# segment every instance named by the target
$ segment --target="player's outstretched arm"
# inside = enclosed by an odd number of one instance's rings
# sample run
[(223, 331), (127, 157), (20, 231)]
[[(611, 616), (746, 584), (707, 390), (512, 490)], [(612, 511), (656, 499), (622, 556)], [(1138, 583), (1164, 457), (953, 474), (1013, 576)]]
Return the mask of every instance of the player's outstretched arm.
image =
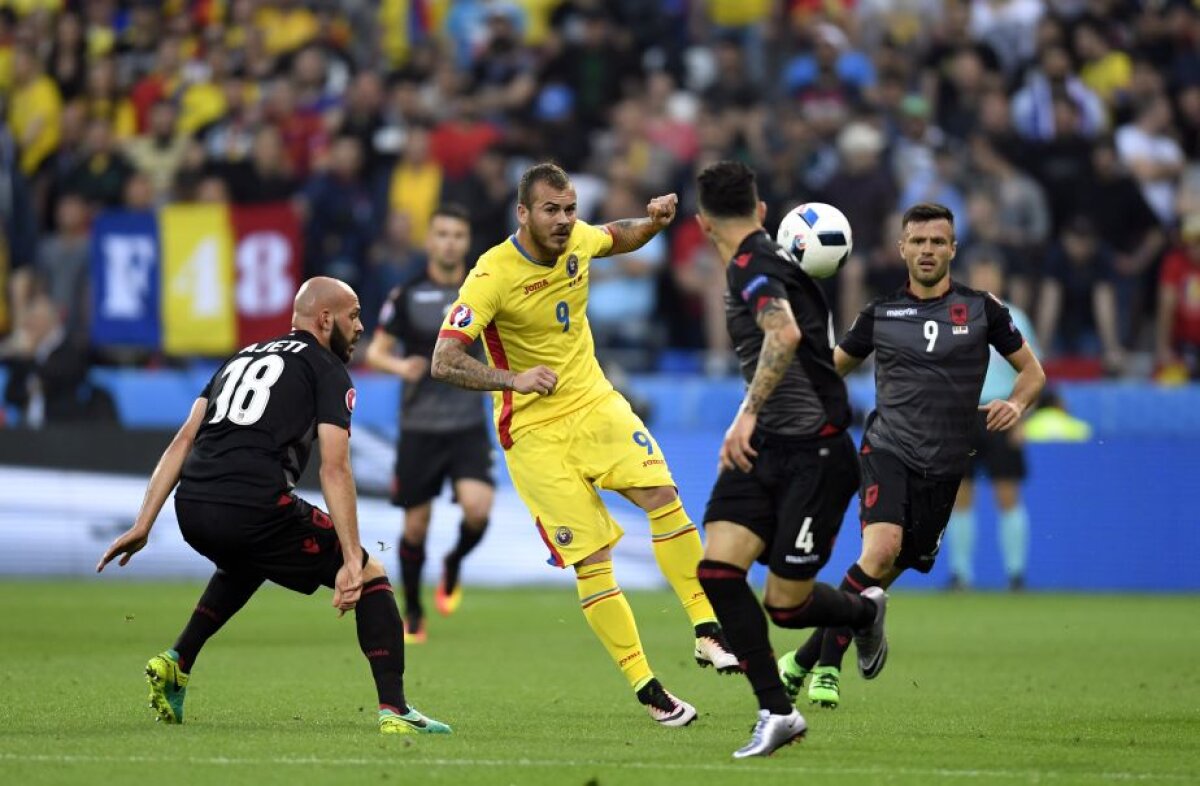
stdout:
[(663, 229), (670, 225), (676, 214), (678, 199), (676, 194), (672, 193), (662, 196), (656, 197), (647, 204), (647, 217), (638, 219), (622, 219), (605, 224), (605, 230), (613, 237), (613, 244), (605, 256), (613, 256), (630, 252), (641, 248)]
[(794, 357), (802, 336), (788, 301), (783, 298), (770, 298), (760, 309), (757, 316), (758, 324), (765, 334), (755, 373), (738, 413), (726, 434), (720, 453), (720, 463), (723, 468), (751, 471), (753, 457), (757, 455), (750, 443), (756, 424), (758, 414), (785, 374)]
[(1007, 399), (998, 399), (981, 408), (987, 412), (987, 430), (992, 431), (1005, 431), (1015, 425), (1026, 410), (1031, 406), (1041, 393), (1046, 381), (1044, 370), (1028, 344), (1024, 343), (1020, 349), (1005, 358), (1018, 373), (1011, 394)]
[(96, 566), (97, 572), (101, 572), (107, 564), (120, 555), (119, 566), (125, 566), (133, 556), (146, 545), (151, 530), (164, 504), (179, 480), (183, 464), (191, 448), (207, 410), (208, 400), (202, 397), (196, 400), (187, 419), (160, 458), (150, 478), (141, 507), (133, 525), (110, 545)]
[(368, 366), (375, 370), (394, 375), (410, 383), (418, 382), (425, 373), (429, 365), (425, 358), (419, 355), (412, 355), (405, 357), (399, 357), (394, 354), (394, 348), (398, 342), (395, 337), (379, 329), (372, 338), (367, 350), (366, 359)]
[(350, 463), (349, 430), (331, 423), (320, 423), (317, 428), (321, 460), (320, 483), (341, 548), (344, 563), (336, 578), (333, 605), (342, 613), (354, 608), (359, 598), (362, 586), (362, 549), (358, 531), (356, 487)]
[(463, 388), (486, 391), (509, 390), (519, 393), (536, 393), (544, 396), (553, 393), (557, 383), (557, 375), (553, 370), (540, 365), (520, 373), (504, 369), (497, 369), (479, 361), (469, 355), (463, 343), (456, 338), (443, 337), (438, 339), (434, 350), (431, 371), (432, 378)]

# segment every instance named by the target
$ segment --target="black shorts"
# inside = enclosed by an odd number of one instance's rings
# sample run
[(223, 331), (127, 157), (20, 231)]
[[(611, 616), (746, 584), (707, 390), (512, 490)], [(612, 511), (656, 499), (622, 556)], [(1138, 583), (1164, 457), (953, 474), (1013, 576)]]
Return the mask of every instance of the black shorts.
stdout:
[(982, 469), (991, 480), (1005, 480), (1020, 481), (1026, 477), (1027, 471), (1024, 450), (1018, 439), (1016, 429), (1000, 432), (986, 431), (986, 412), (980, 411), (978, 417), (972, 439), (972, 454), (965, 477), (975, 477)]
[(860, 494), (860, 517), (863, 528), (875, 523), (893, 523), (903, 527), (901, 552), (896, 561), (896, 567), (927, 573), (932, 569), (945, 530), (952, 512), (960, 483), (961, 477), (927, 477), (910, 469), (893, 453), (873, 450), (865, 440), (860, 456), (862, 484)]
[(759, 452), (752, 471), (722, 470), (715, 483), (705, 511), (704, 522), (727, 521), (746, 527), (763, 540), (767, 546), (757, 561), (769, 566), (771, 572), (785, 579), (799, 580), (813, 578), (829, 559), (846, 511), (859, 482), (859, 470), (853, 442), (846, 433), (824, 438), (803, 440), (789, 439), (756, 433), (750, 443)]
[(465, 479), (476, 480), (495, 486), (493, 475), (493, 449), (487, 428), (481, 425), (467, 430), (443, 433), (402, 431), (397, 449), (391, 496), (391, 504), (405, 508), (416, 507), (432, 500), (440, 494), (444, 482), (448, 479), (453, 483)]
[[(259, 576), (297, 592), (311, 595), (320, 586), (333, 587), (336, 574), (343, 564), (341, 546), (331, 520), (326, 513), (294, 495), (283, 495), (275, 508), (259, 508), (175, 498), (175, 505), (179, 526), (184, 539), (192, 548), (228, 572), (243, 575)], [(364, 548), (363, 561), (364, 566), (369, 556)]]

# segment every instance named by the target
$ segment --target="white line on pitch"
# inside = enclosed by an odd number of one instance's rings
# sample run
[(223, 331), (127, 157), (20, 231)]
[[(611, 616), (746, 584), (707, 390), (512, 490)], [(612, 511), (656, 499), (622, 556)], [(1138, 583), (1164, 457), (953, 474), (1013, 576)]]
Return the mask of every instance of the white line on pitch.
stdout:
[[(886, 767), (809, 766), (797, 763), (788, 773), (806, 772), (812, 774), (884, 776), (895, 775), (947, 778), (1006, 778), (1028, 780), (1066, 778), (1084, 778), (1110, 781), (1183, 782), (1193, 780), (1193, 776), (1170, 773), (1103, 772), (1074, 772), (1068, 771)], [(231, 766), (293, 765), (334, 767), (396, 764), (396, 760), (356, 757), (323, 758), (319, 757), (170, 757), (0, 753), (0, 759), (7, 761), (62, 764), (79, 763), (150, 763)], [(751, 764), (615, 762), (535, 759), (430, 759), (416, 758), (403, 762), (409, 766), (460, 767), (612, 768), (617, 769), (695, 771), (750, 774), (755, 775), (785, 771)]]

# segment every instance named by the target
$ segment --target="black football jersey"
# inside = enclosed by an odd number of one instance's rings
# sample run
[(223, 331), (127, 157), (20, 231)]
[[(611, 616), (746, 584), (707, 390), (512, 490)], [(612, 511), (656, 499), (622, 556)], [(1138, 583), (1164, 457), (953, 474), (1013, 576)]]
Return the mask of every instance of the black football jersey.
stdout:
[(187, 500), (216, 501), (253, 506), (273, 506), (283, 494), (291, 490), (306, 467), (319, 423), (327, 423), (349, 430), (356, 394), (344, 363), (307, 331), (294, 331), (284, 336), (245, 347), (221, 366), (201, 394), (209, 403), (194, 445), (185, 462), (176, 496)]
[[(418, 355), (431, 360), (441, 326), (449, 309), (458, 299), (459, 285), (443, 285), (431, 280), (423, 270), (420, 275), (391, 291), (380, 313), (379, 328), (399, 340), (407, 355)], [(436, 381), (427, 373), (415, 383), (405, 383), (402, 390), (400, 431), (445, 433), (487, 425), (487, 415), (484, 405), (484, 394)], [(468, 351), (476, 359), (484, 361), (482, 346), (477, 340)]]
[(728, 329), (744, 379), (749, 384), (756, 371), (764, 335), (756, 320), (759, 311), (771, 299), (779, 298), (788, 300), (802, 335), (801, 342), (785, 374), (758, 414), (757, 429), (779, 435), (808, 437), (832, 433), (847, 427), (850, 420), (850, 409), (845, 384), (835, 369), (832, 356), (833, 336), (830, 310), (818, 285), (803, 271), (792, 254), (778, 246), (766, 232), (759, 230), (743, 240), (727, 267), (726, 317)]
[(859, 359), (875, 353), (876, 409), (869, 418), (865, 437), (872, 448), (895, 453), (911, 470), (934, 477), (957, 477), (965, 471), (979, 398), (989, 362), (989, 344), (1006, 357), (1019, 350), (1025, 341), (1005, 305), (992, 295), (953, 282), (945, 296), (924, 300), (916, 298), (906, 286), (872, 302), (862, 311), (840, 344), (843, 351)]

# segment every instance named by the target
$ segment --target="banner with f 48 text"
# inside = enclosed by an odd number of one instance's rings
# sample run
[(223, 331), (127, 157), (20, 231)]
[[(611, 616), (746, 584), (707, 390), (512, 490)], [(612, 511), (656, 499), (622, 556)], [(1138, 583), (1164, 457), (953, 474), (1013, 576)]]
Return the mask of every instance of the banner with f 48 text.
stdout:
[(285, 333), (290, 329), (291, 301), (300, 282), (299, 220), (290, 205), (237, 206), (187, 204), (167, 206), (156, 213), (105, 213), (94, 224), (92, 244), (93, 310), (93, 341), (98, 345), (116, 345), (160, 349), (171, 355), (225, 355), (242, 346)]

